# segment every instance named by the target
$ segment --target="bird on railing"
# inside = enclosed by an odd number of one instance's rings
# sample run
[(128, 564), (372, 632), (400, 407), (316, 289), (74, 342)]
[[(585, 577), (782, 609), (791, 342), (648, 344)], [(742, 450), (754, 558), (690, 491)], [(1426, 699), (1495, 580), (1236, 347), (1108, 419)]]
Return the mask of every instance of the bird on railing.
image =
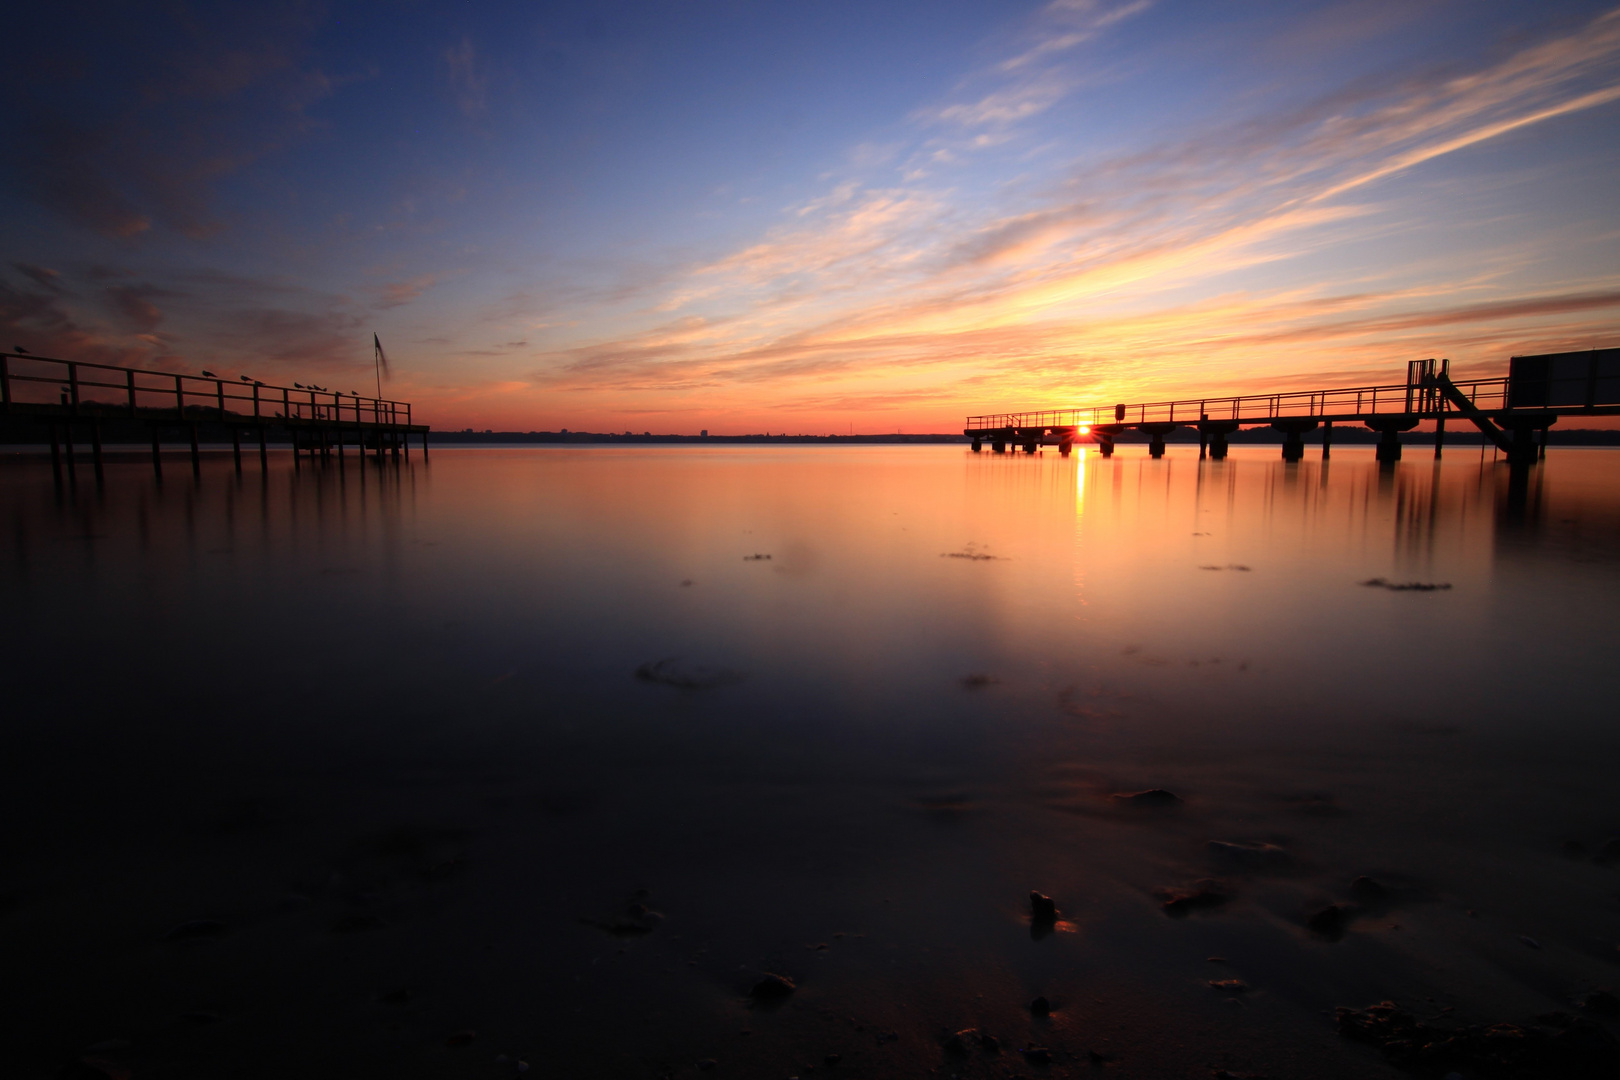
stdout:
[(240, 380), (246, 383), (253, 383), (254, 381), (251, 377), (244, 375), (239, 376)]
[(267, 385), (261, 381), (253, 380), (253, 385), (258, 386), (262, 386)]
[(14, 345), (12, 350), (16, 353), (22, 355), (28, 355), (28, 351), (19, 345)]
[[(293, 384), (294, 387), (300, 389), (306, 389), (302, 384), (295, 381)], [(311, 386), (310, 389), (314, 389)]]
[(215, 374), (205, 369), (201, 373), (203, 377), (210, 378), (218, 378)]

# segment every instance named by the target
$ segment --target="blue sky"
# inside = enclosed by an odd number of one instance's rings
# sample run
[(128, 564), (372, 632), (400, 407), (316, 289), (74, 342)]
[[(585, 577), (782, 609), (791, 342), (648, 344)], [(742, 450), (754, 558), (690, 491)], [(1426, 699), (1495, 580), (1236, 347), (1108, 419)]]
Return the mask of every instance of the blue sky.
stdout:
[(1602, 4), (1163, 2), (846, 3), (61, 5), (22, 14), (4, 84), (0, 332), (32, 351), (162, 368), (362, 384), (378, 331), (397, 368), (390, 393), (415, 401), (435, 426), (720, 431), (951, 430), (964, 413), (1288, 386), (1399, 380), (1407, 359), (1441, 354), (1469, 372), (1496, 373), (1511, 353), (1616, 343), (1620, 295), (1620, 17)]

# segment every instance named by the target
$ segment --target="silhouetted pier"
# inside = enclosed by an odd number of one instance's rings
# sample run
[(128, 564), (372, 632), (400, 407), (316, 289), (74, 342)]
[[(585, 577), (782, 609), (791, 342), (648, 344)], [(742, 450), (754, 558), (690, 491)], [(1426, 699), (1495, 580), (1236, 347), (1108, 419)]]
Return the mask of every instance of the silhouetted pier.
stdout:
[(1516, 465), (1529, 465), (1545, 455), (1546, 432), (1560, 417), (1620, 415), (1620, 347), (1578, 352), (1512, 357), (1508, 377), (1454, 381), (1447, 360), (1409, 361), (1406, 383), (1396, 384), (971, 416), (964, 431), (978, 452), (986, 441), (998, 453), (1021, 448), (1032, 454), (1041, 445), (1055, 445), (1066, 456), (1077, 443), (1093, 441), (1104, 456), (1112, 456), (1116, 435), (1131, 428), (1150, 435), (1150, 455), (1163, 456), (1165, 436), (1181, 427), (1196, 428), (1200, 437), (1200, 458), (1224, 459), (1229, 436), (1242, 427), (1268, 426), (1281, 433), (1283, 460), (1296, 462), (1304, 456), (1304, 434), (1322, 428), (1322, 457), (1330, 457), (1333, 424), (1359, 424), (1379, 433), (1377, 460), (1391, 462), (1401, 458), (1401, 434), (1428, 420), (1436, 423), (1435, 456), (1440, 457), (1447, 420), (1460, 417), (1474, 425)]
[(31, 426), (48, 432), (53, 467), (60, 478), (65, 461), (70, 476), (75, 466), (75, 436), (89, 443), (97, 479), (103, 474), (103, 437), (109, 428), (127, 433), (132, 425), (146, 430), (154, 469), (161, 475), (164, 436), (177, 436), (188, 444), (193, 471), (200, 470), (199, 432), (205, 428), (230, 437), (235, 467), (242, 470), (242, 442), (256, 443), (261, 467), (267, 469), (269, 435), (278, 430), (291, 440), (295, 464), (307, 457), (344, 459), (345, 451), (409, 459), (411, 435), (419, 435), (426, 456), (429, 426), (413, 422), (409, 403), (309, 386), (277, 386), (239, 376), (236, 380), (43, 357), (17, 351), (0, 354), (0, 422), (10, 427)]

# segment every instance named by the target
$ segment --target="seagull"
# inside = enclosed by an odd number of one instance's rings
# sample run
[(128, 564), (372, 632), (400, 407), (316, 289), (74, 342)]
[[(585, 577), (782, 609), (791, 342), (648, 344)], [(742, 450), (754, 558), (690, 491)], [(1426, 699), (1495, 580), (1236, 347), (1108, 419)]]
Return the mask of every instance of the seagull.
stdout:
[(27, 355), (29, 351), (18, 345), (13, 345), (13, 351), (18, 354)]
[(306, 389), (303, 385), (295, 381), (293, 384), (295, 388), (302, 389)]
[(250, 383), (255, 382), (250, 377), (245, 375), (238, 376), (243, 382)]
[(265, 384), (261, 381), (253, 380), (253, 385), (258, 386), (264, 386)]
[(205, 369), (201, 372), (203, 377), (212, 378), (218, 377), (213, 373)]

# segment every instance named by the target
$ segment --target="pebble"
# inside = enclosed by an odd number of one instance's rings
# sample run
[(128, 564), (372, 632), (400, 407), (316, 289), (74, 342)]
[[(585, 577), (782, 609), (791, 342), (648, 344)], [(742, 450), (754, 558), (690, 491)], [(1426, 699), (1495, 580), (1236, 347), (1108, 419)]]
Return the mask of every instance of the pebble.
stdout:
[(1051, 1054), (1049, 1048), (1033, 1046), (1020, 1049), (1020, 1053), (1030, 1062), (1036, 1064), (1051, 1064)]
[(1039, 1017), (1047, 1016), (1052, 1012), (1052, 1007), (1049, 1001), (1043, 996), (1039, 996), (1030, 1002), (1029, 1009), (1032, 1015)]
[(1033, 920), (1037, 922), (1048, 923), (1056, 921), (1058, 913), (1054, 900), (1049, 896), (1032, 890), (1029, 895)]

